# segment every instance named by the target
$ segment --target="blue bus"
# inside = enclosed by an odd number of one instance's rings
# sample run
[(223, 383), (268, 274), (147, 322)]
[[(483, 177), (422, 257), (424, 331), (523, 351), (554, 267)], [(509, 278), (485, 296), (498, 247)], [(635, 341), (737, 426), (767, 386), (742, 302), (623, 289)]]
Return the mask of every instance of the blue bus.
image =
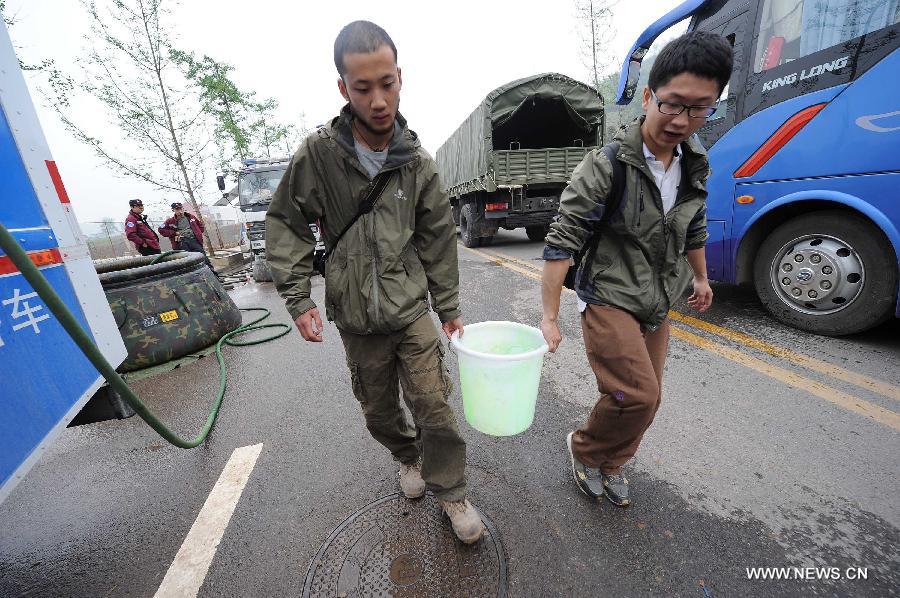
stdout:
[(735, 69), (714, 115), (697, 134), (709, 151), (712, 173), (708, 182), (709, 274), (712, 280), (735, 284), (752, 284), (767, 310), (781, 322), (822, 335), (853, 334), (900, 315), (898, 268), (900, 261), (900, 6), (900, 0), (688, 0), (647, 28), (628, 53), (619, 81), (617, 104), (628, 104), (636, 94), (642, 61), (656, 37), (688, 18), (688, 29), (713, 31), (726, 37), (734, 47)]

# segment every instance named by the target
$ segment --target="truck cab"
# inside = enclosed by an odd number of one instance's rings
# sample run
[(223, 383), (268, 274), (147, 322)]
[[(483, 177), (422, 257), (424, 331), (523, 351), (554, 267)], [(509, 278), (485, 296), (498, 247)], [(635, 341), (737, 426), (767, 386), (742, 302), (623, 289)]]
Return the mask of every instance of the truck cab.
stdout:
[[(247, 234), (253, 256), (252, 274), (255, 281), (271, 281), (272, 277), (266, 261), (265, 216), (275, 191), (290, 163), (290, 157), (278, 158), (253, 158), (243, 159), (237, 175), (238, 207), (244, 214), (247, 230)], [(311, 223), (310, 227), (316, 239), (314, 260), (316, 264), (324, 258), (325, 246), (320, 234), (318, 223)], [(217, 178), (220, 190), (225, 191), (224, 175)]]

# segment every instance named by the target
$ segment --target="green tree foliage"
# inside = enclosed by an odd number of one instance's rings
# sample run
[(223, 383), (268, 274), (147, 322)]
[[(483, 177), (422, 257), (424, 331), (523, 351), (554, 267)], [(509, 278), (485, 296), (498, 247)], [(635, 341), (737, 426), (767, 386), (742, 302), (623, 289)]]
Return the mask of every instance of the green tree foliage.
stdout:
[(14, 19), (7, 16), (6, 11), (5, 4), (5, 0), (0, 0), (0, 17), (2, 17), (3, 22), (8, 26), (12, 26), (14, 23)]
[[(50, 77), (59, 76), (59, 72), (55, 67), (55, 62), (51, 59), (44, 59), (40, 62), (35, 64), (29, 64), (24, 62), (21, 58), (17, 56), (20, 68), (24, 71), (43, 71)], [(9, 16), (6, 11), (5, 0), (0, 0), (0, 16), (7, 27), (11, 28), (16, 22), (15, 17)]]
[(271, 156), (273, 151), (279, 152), (285, 147), (288, 155), (293, 152), (293, 144), (302, 128), (278, 122), (274, 114), (278, 107), (277, 101), (272, 98), (257, 100), (256, 93), (239, 88), (232, 76), (233, 66), (205, 55), (198, 59), (191, 53), (176, 50), (171, 53), (172, 59), (183, 67), (186, 77), (196, 86), (204, 101), (205, 109), (215, 122), (215, 139), (219, 152), (220, 169), (229, 170), (235, 161), (248, 157)]
[(273, 153), (277, 154), (290, 155), (295, 151), (300, 141), (308, 133), (302, 114), (298, 117), (298, 124), (285, 124), (277, 120), (274, 113), (278, 106), (277, 102), (273, 98), (253, 105), (253, 115), (251, 129), (258, 155), (264, 155), (271, 158)]

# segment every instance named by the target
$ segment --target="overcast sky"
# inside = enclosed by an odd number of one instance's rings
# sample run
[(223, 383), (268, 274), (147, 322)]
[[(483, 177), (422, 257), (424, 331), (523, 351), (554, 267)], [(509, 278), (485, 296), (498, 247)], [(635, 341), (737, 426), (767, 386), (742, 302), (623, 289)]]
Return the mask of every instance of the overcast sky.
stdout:
[[(278, 100), (281, 120), (290, 121), (303, 112), (308, 128), (327, 121), (336, 114), (343, 102), (338, 92), (332, 54), (334, 38), (342, 26), (355, 19), (372, 20), (386, 29), (398, 47), (398, 62), (403, 74), (400, 109), (431, 155), (491, 90), (513, 79), (553, 70), (586, 82), (588, 72), (581, 61), (574, 6), (571, 0), (526, 1), (520, 0), (433, 2), (367, 2), (340, 0), (335, 2), (199, 0), (185, 0), (174, 8), (173, 24), (180, 47), (232, 64), (236, 81), (241, 87)], [(98, 221), (107, 216), (124, 220), (129, 198), (172, 201), (179, 198), (135, 180), (121, 178), (69, 135), (39, 97), (34, 81), (28, 81), (48, 141), (80, 222)], [(77, 0), (7, 0), (7, 15), (17, 19), (9, 33), (26, 63), (52, 57), (65, 71), (71, 68), (74, 57), (84, 54), (89, 21)], [(617, 65), (643, 29), (680, 3), (676, 0), (651, 0), (622, 2), (616, 7), (614, 52)], [(215, 172), (210, 172), (199, 194), (209, 204), (220, 197), (215, 181)], [(100, 113), (81, 115), (98, 130), (108, 127)]]

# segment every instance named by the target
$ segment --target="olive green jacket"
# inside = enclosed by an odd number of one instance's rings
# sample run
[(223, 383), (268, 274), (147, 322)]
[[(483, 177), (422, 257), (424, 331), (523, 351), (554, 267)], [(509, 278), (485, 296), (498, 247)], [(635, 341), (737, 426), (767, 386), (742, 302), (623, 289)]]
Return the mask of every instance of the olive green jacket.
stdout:
[[(574, 171), (570, 182), (561, 197), (558, 221), (553, 223), (546, 238), (545, 259), (568, 259), (589, 242), (594, 226), (599, 225), (597, 246), (590, 259), (585, 258), (576, 283), (576, 293), (586, 303), (614, 306), (629, 312), (650, 329), (658, 327), (666, 317), (672, 303), (680, 297), (692, 282), (692, 270), (686, 258), (686, 250), (702, 248), (708, 236), (706, 225), (706, 182), (710, 173), (706, 151), (694, 138), (680, 144), (682, 177), (675, 205), (664, 215), (661, 194), (643, 154), (642, 117), (620, 131), (615, 139), (620, 143), (616, 158), (622, 163), (625, 176), (624, 192), (620, 203), (608, 197), (612, 186), (612, 165), (600, 149), (589, 153)], [(608, 214), (607, 206), (616, 208)]]
[(297, 151), (275, 193), (266, 217), (266, 254), (276, 287), (293, 319), (316, 306), (309, 295), (315, 241), (308, 225), (320, 220), (326, 246), (331, 252), (326, 265), (325, 288), (326, 315), (341, 330), (358, 334), (384, 334), (404, 328), (429, 310), (427, 294), (431, 294), (431, 305), (443, 322), (460, 317), (458, 290), (458, 265), (455, 228), (446, 194), (442, 192), (435, 162), (421, 146), (415, 133), (407, 128), (405, 119), (398, 114), (394, 134), (382, 172), (390, 170), (393, 174), (372, 211), (358, 219), (334, 247), (334, 239), (357, 212), (371, 181), (358, 160), (352, 135), (350, 106), (345, 106), (340, 115), (308, 136)]

